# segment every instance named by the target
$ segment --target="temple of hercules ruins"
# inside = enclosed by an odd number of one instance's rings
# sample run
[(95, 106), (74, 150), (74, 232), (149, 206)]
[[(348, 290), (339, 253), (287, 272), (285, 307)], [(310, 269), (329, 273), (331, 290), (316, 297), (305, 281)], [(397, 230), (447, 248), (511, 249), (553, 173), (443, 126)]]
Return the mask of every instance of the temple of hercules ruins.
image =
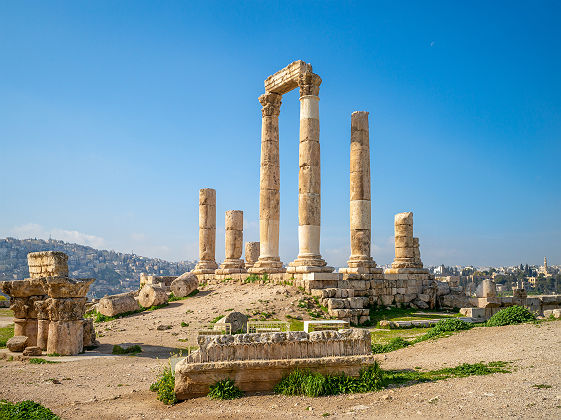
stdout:
[[(321, 225), (321, 170), (319, 96), (322, 80), (309, 63), (296, 61), (266, 78), (264, 84), (265, 92), (258, 98), (261, 108), (261, 142), (259, 201), (259, 242), (243, 242), (243, 210), (230, 210), (225, 213), (225, 259), (219, 266), (215, 259), (216, 227), (216, 190), (209, 188), (201, 188), (199, 196), (199, 261), (192, 273), (205, 282), (244, 281), (250, 276), (275, 283), (293, 284), (320, 298), (332, 317), (357, 323), (365, 322), (368, 318), (368, 306), (374, 304), (402, 304), (420, 307), (433, 307), (435, 303), (435, 281), (421, 263), (418, 238), (413, 236), (413, 213), (400, 213), (395, 216), (395, 258), (391, 269), (384, 270), (378, 267), (372, 255), (370, 144), (369, 112), (357, 110), (351, 114), (349, 140), (350, 174), (349, 221), (350, 255), (346, 266), (336, 272), (322, 257), (320, 249)], [(281, 261), (279, 251), (280, 203), (279, 119), (283, 95), (299, 88), (300, 114), (298, 212), (298, 254), (289, 262)], [(245, 261), (241, 256), (245, 248)]]

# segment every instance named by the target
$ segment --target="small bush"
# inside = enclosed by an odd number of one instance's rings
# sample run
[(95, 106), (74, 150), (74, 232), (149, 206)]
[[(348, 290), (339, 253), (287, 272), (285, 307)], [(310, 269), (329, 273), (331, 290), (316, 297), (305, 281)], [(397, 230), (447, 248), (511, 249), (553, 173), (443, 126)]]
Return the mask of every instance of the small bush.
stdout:
[(175, 382), (173, 373), (170, 367), (166, 367), (157, 380), (157, 381), (150, 386), (150, 391), (157, 392), (157, 399), (161, 401), (167, 405), (173, 405), (178, 401), (175, 394), (174, 390)]
[(530, 312), (527, 308), (520, 306), (515, 305), (504, 309), (498, 312), (491, 317), (487, 322), (486, 326), (500, 326), (518, 324), (522, 323), (535, 321), (536, 319), (535, 315)]
[(422, 340), (437, 337), (449, 332), (453, 332), (471, 329), (473, 326), (469, 323), (456, 318), (451, 318), (442, 320), (441, 320), (433, 327), (423, 336), (422, 335)]
[(0, 400), (0, 418), (7, 420), (30, 420), (34, 419), (39, 420), (61, 420), (52, 411), (33, 401), (28, 400), (16, 403), (12, 403), (5, 400)]
[(375, 354), (385, 353), (397, 350), (408, 346), (413, 344), (401, 337), (394, 337), (389, 343), (385, 344), (372, 344), (372, 352)]
[(227, 400), (239, 398), (243, 396), (243, 392), (237, 387), (232, 379), (228, 378), (217, 382), (213, 385), (210, 386), (208, 395), (211, 399), (222, 400)]
[(118, 345), (114, 345), (112, 350), (112, 354), (120, 355), (129, 354), (135, 354), (143, 351), (140, 345), (134, 345), (127, 348), (124, 348)]

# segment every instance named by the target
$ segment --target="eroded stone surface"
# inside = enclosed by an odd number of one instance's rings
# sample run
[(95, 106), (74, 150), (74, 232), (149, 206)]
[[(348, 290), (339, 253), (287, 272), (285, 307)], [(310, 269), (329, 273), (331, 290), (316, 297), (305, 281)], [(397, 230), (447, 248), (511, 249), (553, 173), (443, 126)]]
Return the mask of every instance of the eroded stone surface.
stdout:
[(186, 297), (198, 288), (199, 282), (196, 276), (189, 272), (185, 273), (174, 280), (171, 285), (171, 290), (176, 297)]
[(23, 352), (28, 343), (28, 337), (26, 336), (16, 336), (9, 338), (6, 344), (7, 347), (10, 351), (15, 352)]
[(122, 313), (135, 311), (135, 310), (139, 309), (139, 305), (131, 292), (124, 293), (110, 296), (106, 296), (100, 299), (97, 305), (97, 311), (102, 314), (106, 316), (114, 316)]
[(145, 285), (140, 291), (138, 297), (138, 303), (142, 306), (146, 308), (159, 305), (165, 304), (168, 300), (168, 296), (166, 292), (163, 288), (151, 285)]

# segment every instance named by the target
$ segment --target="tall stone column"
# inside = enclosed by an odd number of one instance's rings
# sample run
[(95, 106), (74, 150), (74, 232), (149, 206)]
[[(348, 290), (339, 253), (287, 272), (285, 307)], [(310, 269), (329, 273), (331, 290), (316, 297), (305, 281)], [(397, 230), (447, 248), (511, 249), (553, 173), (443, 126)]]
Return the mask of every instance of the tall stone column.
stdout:
[(243, 250), (243, 211), (237, 210), (231, 210), (225, 212), (225, 259), (218, 270), (216, 270), (216, 274), (230, 274), (247, 272), (244, 266), (244, 262), (241, 258)]
[(404, 212), (395, 215), (395, 258), (391, 268), (421, 268), (423, 264), (419, 264), (420, 259), (420, 255), (418, 254), (413, 235), (413, 212)]
[(216, 191), (210, 188), (200, 189), (199, 196), (199, 261), (193, 271), (194, 274), (213, 274), (218, 267), (215, 258), (216, 224)]
[(278, 118), (280, 110), (282, 95), (275, 93), (269, 92), (260, 96), (259, 100), (262, 105), (261, 159), (260, 172), (260, 254), (259, 259), (250, 270), (251, 273), (273, 273), (284, 272), (283, 264), (280, 260), (279, 251), (280, 192), (279, 136), (279, 127)]
[(320, 76), (311, 72), (306, 72), (301, 74), (299, 78), (300, 96), (300, 132), (299, 155), (299, 205), (298, 209), (299, 219), (298, 235), (299, 241), (299, 253), (297, 259), (291, 263), (287, 271), (292, 273), (303, 272), (331, 272), (334, 268), (326, 266), (326, 262), (321, 258), (320, 251), (321, 199), (320, 154), (319, 134), (320, 129), (319, 120), (319, 90), (321, 82)]
[(351, 255), (348, 261), (348, 269), (340, 270), (344, 272), (352, 272), (360, 274), (369, 273), (377, 266), (371, 255), (371, 191), (369, 133), (368, 112), (357, 111), (352, 113), (351, 118), (350, 174), (350, 221)]

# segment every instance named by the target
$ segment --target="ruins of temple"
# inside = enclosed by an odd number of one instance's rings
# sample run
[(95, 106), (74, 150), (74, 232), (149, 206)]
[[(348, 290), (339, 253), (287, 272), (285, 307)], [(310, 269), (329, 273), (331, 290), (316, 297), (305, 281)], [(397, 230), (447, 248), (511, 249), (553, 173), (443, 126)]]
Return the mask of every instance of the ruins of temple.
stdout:
[[(193, 271), (201, 282), (245, 281), (250, 276), (264, 278), (274, 283), (293, 284), (320, 298), (322, 304), (327, 307), (331, 316), (359, 324), (368, 320), (368, 305), (407, 305), (420, 308), (436, 307), (439, 294), (443, 291), (421, 262), (418, 239), (413, 232), (413, 216), (411, 212), (395, 215), (395, 259), (390, 269), (384, 270), (378, 267), (371, 254), (371, 188), (369, 131), (368, 112), (362, 111), (353, 112), (351, 116), (350, 151), (350, 255), (347, 266), (337, 272), (322, 258), (320, 250), (321, 210), (319, 92), (322, 78), (313, 72), (311, 64), (300, 61), (296, 61), (265, 79), (265, 93), (259, 97), (262, 109), (259, 216), (259, 242), (248, 242), (245, 246), (245, 261), (241, 259), (243, 247), (243, 214), (241, 210), (226, 211), (226, 259), (219, 267), (215, 259), (216, 227), (216, 190), (208, 188), (201, 189), (199, 196), (199, 262)], [(281, 262), (279, 251), (280, 196), (279, 117), (283, 95), (299, 87), (300, 117), (298, 215), (298, 256), (286, 266)], [(447, 294), (462, 294), (461, 287), (447, 288)]]

